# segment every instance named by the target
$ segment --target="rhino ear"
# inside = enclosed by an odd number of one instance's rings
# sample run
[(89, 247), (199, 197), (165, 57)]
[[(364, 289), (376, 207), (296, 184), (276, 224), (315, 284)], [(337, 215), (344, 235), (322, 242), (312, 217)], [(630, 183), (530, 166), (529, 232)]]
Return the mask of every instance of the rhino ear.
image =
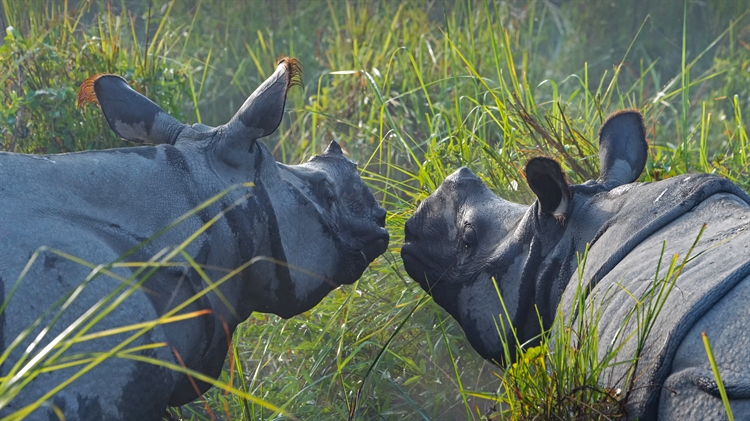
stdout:
[(302, 70), (298, 61), (293, 58), (284, 57), (279, 60), (276, 71), (266, 80), (250, 95), (236, 114), (227, 124), (227, 138), (222, 141), (229, 143), (223, 147), (225, 153), (236, 153), (236, 147), (248, 150), (248, 140), (252, 141), (272, 134), (280, 125), (283, 115), (287, 92), (293, 85), (302, 85)]
[(610, 189), (625, 184), (632, 183), (638, 179), (645, 166), (648, 152), (648, 146), (645, 136), (645, 128), (642, 115), (636, 110), (624, 110), (610, 116), (600, 128), (599, 137), (600, 182)]
[(126, 81), (121, 76), (106, 74), (100, 74), (91, 77), (84, 81), (79, 90), (78, 97), (78, 107), (87, 102), (93, 102), (99, 105), (110, 127), (116, 134), (125, 139), (132, 142), (158, 144), (165, 143), (174, 144), (179, 134), (187, 126), (178, 121), (153, 102), (130, 87)]
[(539, 204), (541, 213), (547, 215), (551, 215), (560, 221), (564, 222), (565, 215), (569, 207), (572, 195), (571, 191), (560, 166), (556, 161), (546, 157), (538, 157), (530, 160), (526, 165), (524, 170), (528, 184), (537, 197)]

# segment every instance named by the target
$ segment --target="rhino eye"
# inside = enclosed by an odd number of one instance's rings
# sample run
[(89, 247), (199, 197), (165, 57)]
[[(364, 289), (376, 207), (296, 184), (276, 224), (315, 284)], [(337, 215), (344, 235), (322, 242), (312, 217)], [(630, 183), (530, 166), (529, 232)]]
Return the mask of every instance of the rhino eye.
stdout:
[(318, 196), (324, 205), (329, 208), (335, 203), (335, 195), (332, 187), (330, 183), (327, 179), (322, 179), (318, 184), (317, 192)]
[(476, 231), (472, 225), (467, 224), (465, 227), (462, 239), (464, 249), (467, 251), (471, 251), (476, 246), (477, 240)]

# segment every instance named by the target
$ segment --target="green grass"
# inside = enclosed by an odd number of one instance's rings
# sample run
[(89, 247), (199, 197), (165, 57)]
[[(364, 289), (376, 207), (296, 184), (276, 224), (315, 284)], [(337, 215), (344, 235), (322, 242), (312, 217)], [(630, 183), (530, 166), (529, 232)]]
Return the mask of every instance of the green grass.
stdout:
[[(196, 403), (182, 409), (185, 419), (278, 419), (278, 413), (247, 396), (269, 402), (302, 419), (503, 419), (501, 403), (522, 411), (527, 404), (504, 392), (512, 379), (474, 354), (458, 327), (403, 271), (398, 253), (403, 237), (403, 224), (423, 198), (428, 195), (455, 169), (466, 164), (497, 193), (509, 200), (529, 204), (532, 196), (520, 171), (529, 157), (546, 154), (560, 160), (571, 182), (582, 182), (599, 174), (595, 133), (608, 113), (627, 107), (640, 109), (646, 118), (651, 153), (642, 181), (656, 180), (691, 171), (715, 172), (749, 189), (747, 124), (750, 95), (750, 21), (744, 1), (660, 2), (644, 11), (645, 2), (533, 1), (378, 2), (366, 1), (264, 2), (224, 2), (196, 1), (134, 4), (119, 1), (49, 2), (39, 0), (27, 4), (2, 0), (2, 21), (9, 30), (0, 49), (0, 79), (6, 88), (0, 95), (0, 149), (22, 152), (58, 152), (128, 145), (111, 134), (95, 107), (75, 108), (75, 89), (86, 77), (99, 72), (120, 73), (179, 120), (216, 125), (227, 121), (253, 89), (272, 71), (275, 58), (283, 54), (297, 57), (305, 67), (305, 87), (291, 91), (282, 127), (267, 141), (280, 161), (294, 164), (320, 151), (334, 138), (362, 168), (362, 174), (388, 211), (391, 247), (356, 284), (334, 291), (313, 310), (288, 320), (256, 313), (236, 330), (232, 352), (235, 370), (226, 369), (221, 379), (246, 395), (214, 389), (205, 395), (207, 405)], [(538, 349), (525, 356), (516, 373), (542, 373), (546, 365)], [(586, 399), (609, 406), (613, 401), (606, 390), (593, 391)], [(588, 360), (578, 366), (580, 375), (595, 378), (597, 366)]]

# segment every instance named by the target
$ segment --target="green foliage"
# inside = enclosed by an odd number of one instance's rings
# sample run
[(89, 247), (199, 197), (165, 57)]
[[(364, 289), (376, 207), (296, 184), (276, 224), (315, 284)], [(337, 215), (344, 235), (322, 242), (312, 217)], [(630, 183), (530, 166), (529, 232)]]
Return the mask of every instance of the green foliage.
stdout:
[(91, 6), (84, 2), (79, 12), (64, 13), (66, 6), (52, 4), (44, 8), (16, 10), (4, 1), (5, 21), (30, 28), (24, 35), (18, 27), (9, 26), (0, 51), (0, 72), (6, 94), (0, 94), (0, 131), (3, 135), (2, 149), (17, 152), (52, 153), (129, 146), (110, 130), (96, 107), (77, 109), (76, 96), (79, 85), (87, 78), (98, 73), (116, 73), (126, 78), (135, 89), (147, 95), (167, 111), (179, 118), (183, 118), (189, 86), (183, 67), (154, 59), (150, 63), (144, 58), (135, 35), (129, 40), (127, 22), (134, 22), (126, 12), (96, 14), (88, 26), (82, 24), (83, 17)]
[[(119, 73), (179, 120), (217, 125), (227, 121), (283, 54), (297, 57), (305, 67), (305, 88), (291, 91), (282, 127), (267, 141), (280, 161), (294, 163), (322, 150), (332, 138), (340, 142), (387, 209), (392, 248), (355, 284), (332, 292), (316, 309), (288, 320), (256, 314), (238, 328), (233, 341), (232, 363), (220, 379), (246, 395), (212, 389), (202, 402), (181, 409), (185, 419), (276, 419), (278, 412), (246, 397), (257, 397), (304, 419), (507, 419), (529, 418), (535, 405), (550, 411), (565, 411), (557, 403), (583, 402), (604, 412), (618, 410), (619, 395), (594, 385), (606, 364), (593, 354), (558, 353), (560, 366), (572, 370), (545, 378), (554, 357), (534, 348), (506, 373), (483, 361), (471, 350), (456, 323), (447, 317), (402, 270), (398, 252), (403, 239), (402, 226), (418, 204), (459, 166), (470, 166), (498, 195), (523, 204), (532, 200), (521, 169), (529, 157), (543, 154), (558, 158), (572, 183), (598, 176), (596, 133), (607, 113), (627, 107), (640, 109), (646, 117), (651, 154), (642, 181), (656, 180), (691, 171), (715, 172), (749, 188), (747, 131), (750, 88), (750, 22), (744, 1), (686, 2), (645, 2), (537, 1), (375, 2), (367, 0), (298, 2), (149, 2), (85, 1), (75, 4), (40, 1), (27, 3), (2, 1), (2, 21), (10, 28), (0, 49), (0, 77), (6, 89), (0, 94), (2, 149), (23, 152), (54, 152), (128, 146), (111, 133), (96, 107), (76, 108), (74, 97), (79, 83), (97, 72)], [(570, 343), (570, 337), (558, 337), (558, 344)]]

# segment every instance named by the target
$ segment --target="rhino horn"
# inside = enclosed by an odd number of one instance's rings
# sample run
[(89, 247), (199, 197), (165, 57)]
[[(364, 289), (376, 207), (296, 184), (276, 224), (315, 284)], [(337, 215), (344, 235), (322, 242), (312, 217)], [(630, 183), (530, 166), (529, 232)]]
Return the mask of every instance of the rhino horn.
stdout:
[(537, 197), (542, 214), (554, 216), (561, 223), (565, 223), (565, 216), (571, 201), (572, 193), (559, 164), (552, 159), (545, 157), (538, 157), (530, 160), (526, 165), (524, 170), (528, 184)]
[(342, 155), (343, 157), (343, 153), (342, 149), (338, 143), (334, 140), (332, 140), (326, 149), (323, 154), (326, 155)]
[(634, 182), (638, 179), (646, 164), (648, 149), (645, 133), (645, 127), (642, 115), (636, 110), (624, 110), (610, 116), (601, 127), (599, 135), (600, 182), (610, 189), (622, 185)]
[[(282, 119), (287, 93), (290, 88), (296, 85), (302, 85), (302, 69), (300, 63), (295, 58), (283, 57), (278, 62), (276, 71), (257, 88), (247, 99), (239, 110), (227, 125), (230, 133), (246, 134), (253, 140), (270, 135), (278, 128)], [(239, 137), (245, 139), (244, 135)]]
[(130, 87), (126, 80), (119, 76), (110, 74), (97, 74), (85, 80), (80, 87), (78, 95), (78, 107), (82, 106), (88, 102), (96, 103), (103, 113), (110, 127), (117, 135), (131, 142), (158, 144), (166, 143), (173, 144), (182, 130), (186, 127), (153, 102)]

